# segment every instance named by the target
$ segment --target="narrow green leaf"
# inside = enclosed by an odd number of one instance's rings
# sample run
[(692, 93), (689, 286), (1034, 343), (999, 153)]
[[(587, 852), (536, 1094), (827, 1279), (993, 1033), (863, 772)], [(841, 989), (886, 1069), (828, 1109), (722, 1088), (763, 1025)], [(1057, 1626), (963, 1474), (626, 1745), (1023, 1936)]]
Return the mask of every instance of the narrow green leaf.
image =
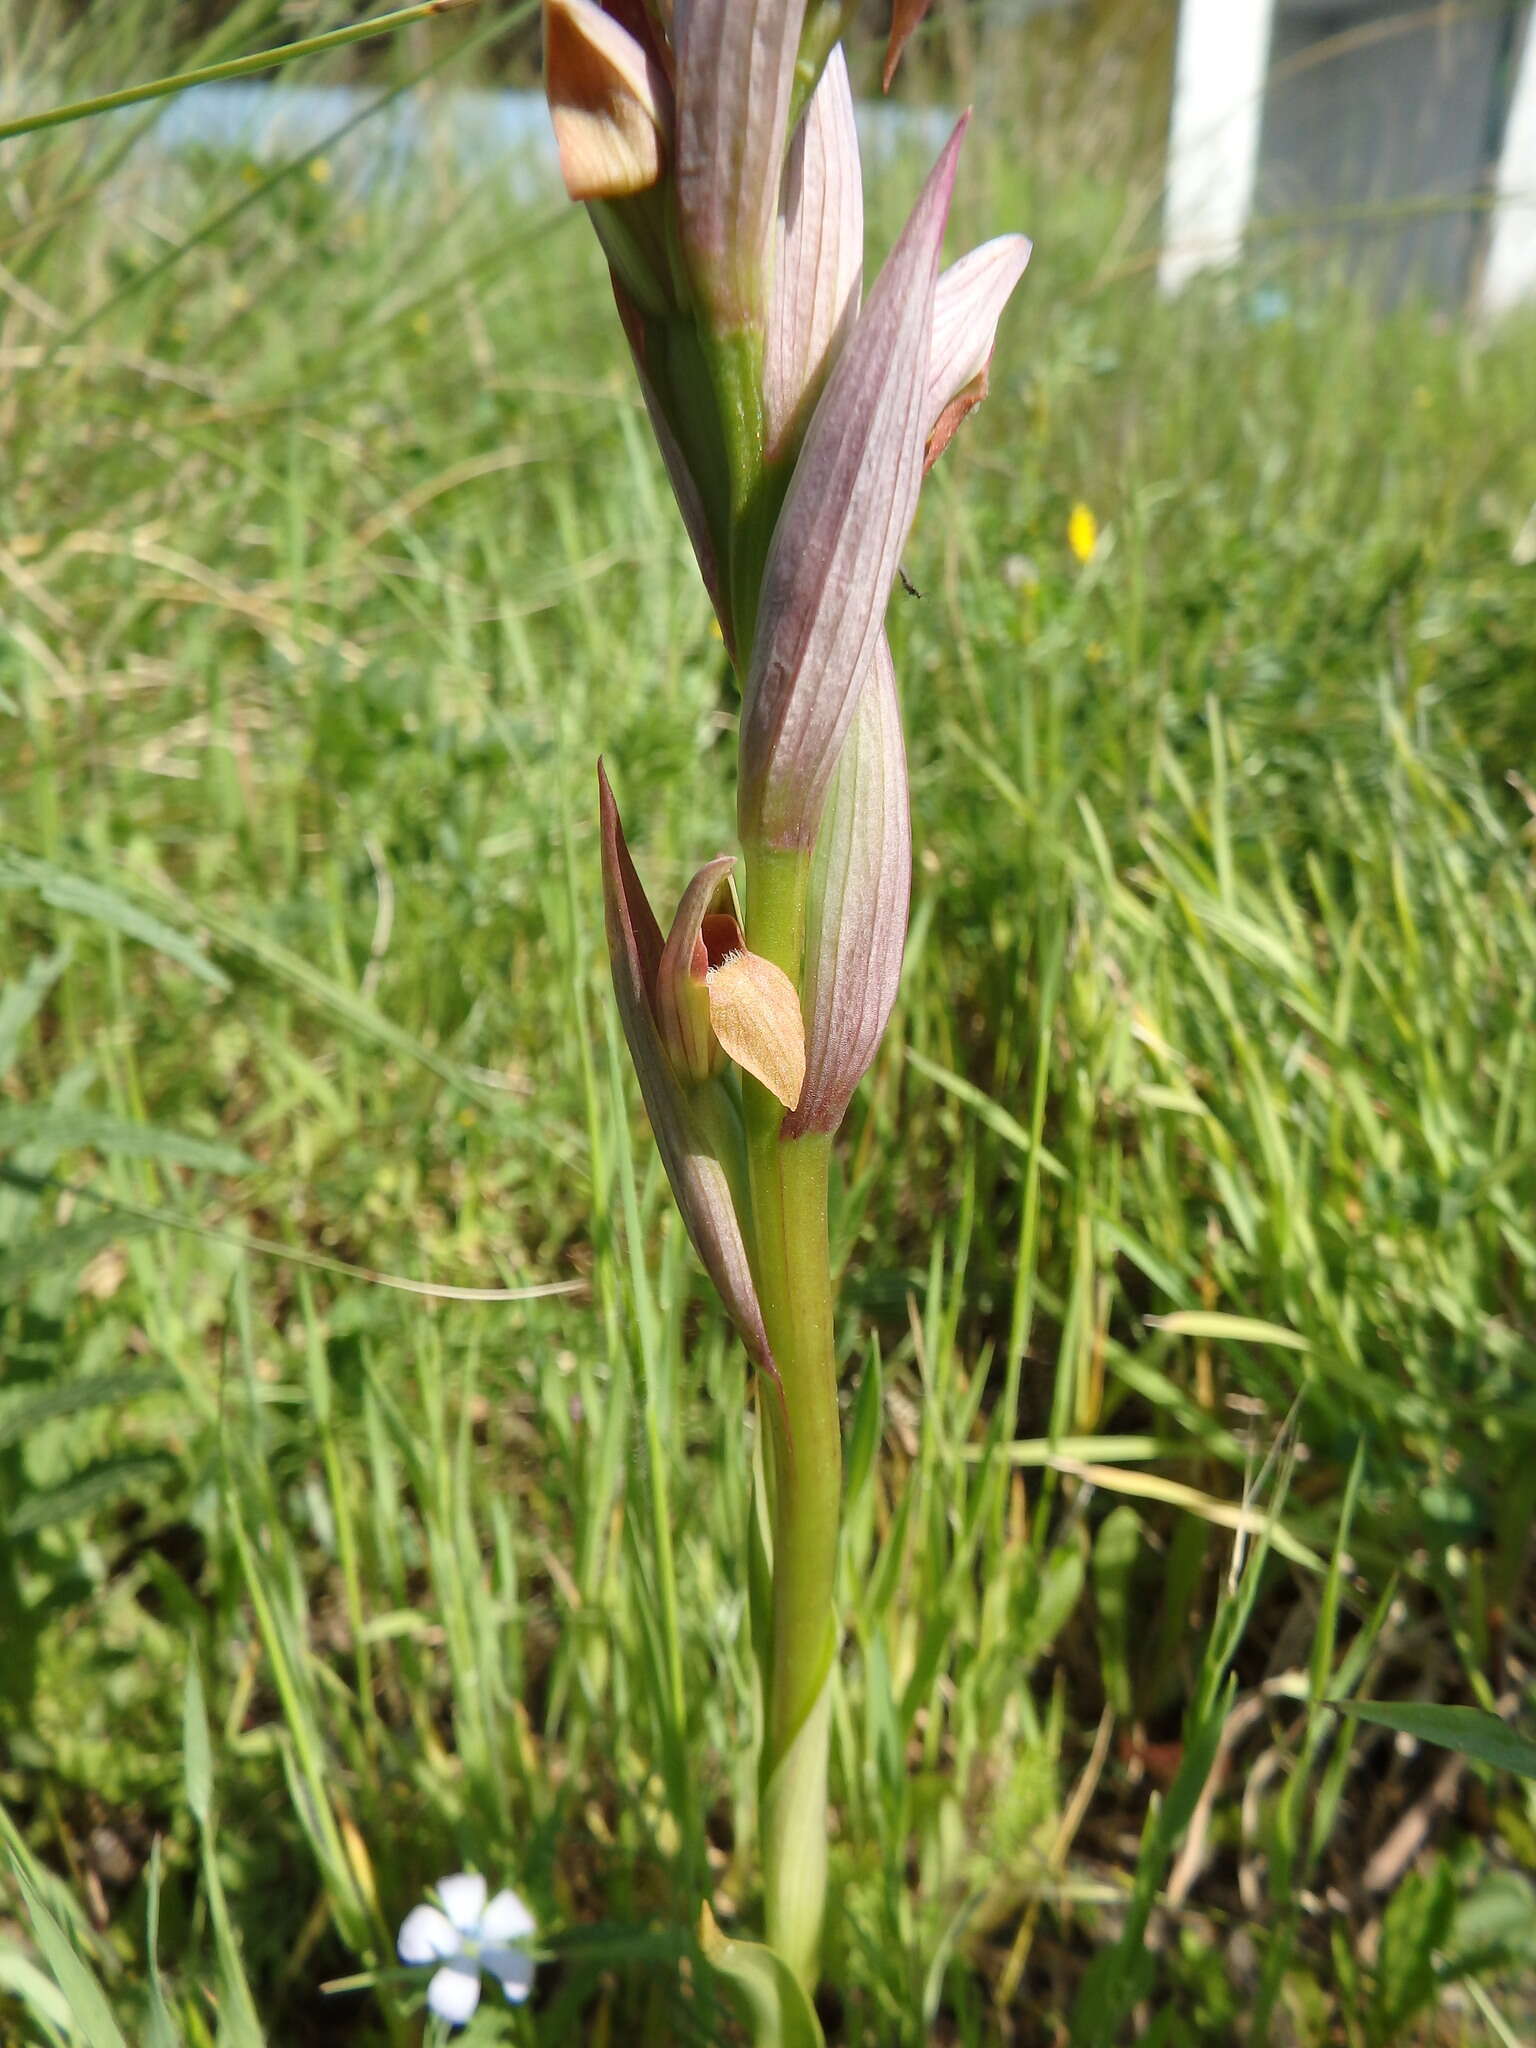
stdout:
[(176, 1390), (181, 1383), (171, 1371), (148, 1369), (95, 1375), (22, 1390), (13, 1398), (0, 1400), (0, 1449), (25, 1438), (50, 1421), (108, 1406), (119, 1409), (134, 1400), (151, 1394)]
[(764, 1945), (735, 1940), (723, 1935), (706, 1904), (701, 1917), (700, 1938), (705, 1956), (714, 1969), (735, 1987), (749, 2015), (757, 2048), (826, 2048), (816, 2011), (794, 1974), (775, 1952)]
[(152, 1842), (146, 1877), (146, 1957), (148, 1969), (149, 2017), (145, 2048), (178, 2048), (178, 2035), (165, 2000), (158, 1955), (160, 1902), (162, 1879), (161, 1838), (156, 1834)]
[[(426, 1069), (466, 1098), (493, 1112), (503, 1107), (495, 1094), (469, 1075), (465, 1068), (385, 1016), (370, 1000), (327, 973), (252, 922), (228, 917), (209, 909), (203, 921), (220, 946), (240, 950), (273, 975), (361, 1036)], [(565, 1159), (547, 1137), (542, 1119), (530, 1119), (525, 1127), (529, 1138)]]
[(24, 1144), (40, 1143), (58, 1152), (82, 1149), (227, 1174), (239, 1174), (254, 1170), (255, 1161), (233, 1145), (95, 1113), (58, 1111), (43, 1104), (0, 1108), (0, 1152)]
[(1287, 1327), (1258, 1319), (1203, 1310), (1189, 1310), (1145, 1318), (1148, 1325), (1174, 1335), (1202, 1337), (1242, 1343), (1266, 1343), (1301, 1351), (1310, 1349), (1307, 1339)]
[(1093, 1573), (1101, 1660), (1106, 1696), (1115, 1713), (1124, 1720), (1133, 1709), (1130, 1664), (1131, 1609), (1131, 1580), (1143, 1538), (1140, 1518), (1131, 1507), (1123, 1505), (1114, 1509), (1100, 1528), (1093, 1550)]
[(1536, 1743), (1510, 1728), (1498, 1718), (1477, 1708), (1426, 1703), (1400, 1703), (1333, 1699), (1326, 1703), (1340, 1712), (1378, 1726), (1406, 1734), (1517, 1776), (1536, 1781)]
[(971, 1082), (930, 1060), (909, 1046), (905, 1052), (908, 1063), (943, 1088), (974, 1113), (977, 1118), (1012, 1148), (1027, 1158), (1037, 1152), (1040, 1168), (1057, 1180), (1068, 1181), (1071, 1177), (1062, 1162), (1044, 1146), (1037, 1147), (1031, 1135), (1015, 1117)]
[(189, 1657), (184, 1683), (183, 1722), (184, 1776), (188, 1806), (200, 1829), (207, 1829), (211, 1808), (212, 1786), (212, 1758), (204, 1694), (195, 1650)]
[(113, 1217), (95, 1217), (39, 1232), (0, 1252), (0, 1290), (9, 1291), (42, 1276), (76, 1269), (108, 1246), (145, 1226)]
[(850, 1510), (860, 1500), (871, 1473), (880, 1439), (883, 1416), (882, 1368), (878, 1345), (872, 1343), (854, 1401), (845, 1465), (845, 1509)]
[(126, 2048), (125, 2040), (114, 2019), (101, 1986), (90, 1968), (85, 1964), (27, 1876), (13, 1861), (13, 1868), (21, 1888), (40, 1950), (67, 2004), (76, 2029), (90, 2048)]
[(57, 1984), (19, 1949), (7, 1942), (0, 1944), (0, 1998), (13, 1999), (32, 2011), (39, 2019), (62, 2035), (70, 2031), (70, 2008)]
[(0, 988), (0, 1078), (5, 1075), (13, 1063), (23, 1033), (31, 1023), (70, 961), (71, 949), (66, 945), (53, 954), (33, 961), (22, 976)]
[[(0, 124), (0, 141), (57, 127), (174, 94), (213, 81), (237, 79), (367, 38), (394, 32), (411, 23), (470, 4), (473, 0), (417, 0), (411, 4), (377, 17), (293, 41), (287, 45), (126, 87), (85, 100), (36, 112)], [(0, 708), (16, 711), (10, 699), (0, 692)]]
[(9, 851), (0, 851), (0, 890), (33, 888), (53, 907), (116, 930), (173, 960), (217, 991), (226, 993), (232, 984), (189, 937), (103, 885), (39, 859)]
[(1075, 1436), (1016, 1440), (994, 1451), (986, 1445), (963, 1444), (959, 1454), (965, 1463), (989, 1463), (994, 1457), (1014, 1468), (1048, 1468), (1063, 1459), (1110, 1464), (1157, 1461), (1189, 1456), (1190, 1445), (1176, 1438), (1136, 1435)]
[(1016, 1638), (1015, 1651), (1020, 1671), (1025, 1672), (1053, 1646), (1081, 1597), (1087, 1576), (1087, 1566), (1082, 1550), (1070, 1540), (1049, 1552), (1041, 1565), (1031, 1595), (1031, 1601)]
[(84, 1517), (126, 1493), (151, 1486), (157, 1489), (178, 1469), (176, 1459), (166, 1452), (131, 1453), (107, 1458), (86, 1468), (70, 1480), (24, 1499), (8, 1516), (5, 1527), (11, 1537), (30, 1534)]

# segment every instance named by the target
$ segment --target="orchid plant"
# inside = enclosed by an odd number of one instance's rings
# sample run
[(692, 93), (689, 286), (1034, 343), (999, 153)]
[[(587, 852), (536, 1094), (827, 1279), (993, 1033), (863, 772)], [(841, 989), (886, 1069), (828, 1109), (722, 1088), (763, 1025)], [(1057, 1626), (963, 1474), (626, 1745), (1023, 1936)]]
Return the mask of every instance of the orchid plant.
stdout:
[[(1004, 235), (940, 271), (941, 246), (966, 120), (959, 121), (866, 298), (861, 170), (849, 76), (839, 40), (855, 8), (841, 0), (544, 0), (546, 84), (567, 191), (590, 209), (655, 434), (741, 689), (737, 820), (742, 852), (710, 858), (691, 879), (664, 934), (633, 865), (608, 777), (599, 765), (603, 887), (616, 999), (649, 1117), (685, 1224), (759, 1374), (762, 1434), (753, 1620), (764, 1702), (759, 1814), (768, 1953), (809, 2014), (826, 1901), (829, 1696), (838, 1643), (834, 1588), (841, 1491), (841, 1439), (826, 1205), (831, 1142), (884, 1034), (899, 984), (911, 883), (908, 790), (896, 681), (883, 621), (924, 475), (986, 389), (996, 323), (1030, 256), (1026, 238)], [(884, 67), (886, 85), (926, 0), (898, 0)]]

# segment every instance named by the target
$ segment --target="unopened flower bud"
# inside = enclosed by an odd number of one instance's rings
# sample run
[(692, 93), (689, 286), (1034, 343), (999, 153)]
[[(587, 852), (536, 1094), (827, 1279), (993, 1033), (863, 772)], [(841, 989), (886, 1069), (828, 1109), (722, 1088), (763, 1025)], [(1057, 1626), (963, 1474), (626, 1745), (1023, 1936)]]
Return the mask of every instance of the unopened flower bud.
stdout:
[(907, 776), (895, 677), (888, 643), (882, 633), (833, 779), (811, 869), (806, 938), (805, 1012), (808, 1022), (807, 1075), (798, 1103), (782, 1127), (785, 1138), (836, 1131), (883, 1037), (899, 989), (910, 892), (910, 827)]
[(835, 46), (791, 140), (781, 185), (763, 375), (765, 449), (775, 462), (797, 446), (826, 376), (859, 312), (864, 236), (859, 154), (852, 96), (841, 45)]
[(716, 334), (761, 327), (765, 314), (777, 202), (805, 0), (692, 0), (675, 14), (678, 122), (675, 167), (679, 240), (698, 297)]
[(659, 182), (671, 127), (671, 95), (664, 74), (646, 49), (619, 23), (591, 0), (544, 0), (545, 83), (564, 181), (571, 199), (589, 201), (622, 198), (645, 190)]
[(966, 119), (961, 119), (932, 173), (831, 370), (805, 435), (767, 553), (741, 716), (740, 830), (746, 846), (807, 849), (813, 847), (827, 789), (875, 651), (900, 556), (914, 516), (921, 482), (930, 333), (941, 243)]

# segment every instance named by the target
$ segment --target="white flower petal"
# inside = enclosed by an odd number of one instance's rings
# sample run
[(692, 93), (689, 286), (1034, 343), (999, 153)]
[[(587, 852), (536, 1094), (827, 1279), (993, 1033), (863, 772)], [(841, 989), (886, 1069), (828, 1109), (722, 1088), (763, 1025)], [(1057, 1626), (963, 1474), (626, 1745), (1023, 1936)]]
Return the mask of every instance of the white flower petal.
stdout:
[(463, 2026), (473, 2016), (481, 1995), (479, 1967), (467, 1960), (456, 1957), (434, 1973), (427, 1987), (427, 2004), (432, 2012), (452, 2025)]
[(478, 1934), (486, 1901), (487, 1887), (485, 1878), (477, 1873), (460, 1873), (443, 1878), (436, 1887), (439, 1900), (451, 1923), (464, 1935)]
[(533, 1915), (519, 1896), (510, 1889), (503, 1889), (493, 1896), (482, 1912), (479, 1925), (482, 1940), (488, 1943), (517, 1943), (532, 1935), (536, 1925)]
[(482, 1965), (498, 1979), (505, 1996), (510, 2003), (521, 2003), (527, 1998), (533, 1983), (536, 1965), (532, 1957), (523, 1951), (515, 1949), (498, 1949), (482, 1952)]
[(423, 1904), (416, 1907), (407, 1915), (399, 1930), (397, 1948), (401, 1960), (408, 1965), (426, 1964), (456, 1954), (462, 1945), (461, 1936), (445, 1915), (434, 1906)]

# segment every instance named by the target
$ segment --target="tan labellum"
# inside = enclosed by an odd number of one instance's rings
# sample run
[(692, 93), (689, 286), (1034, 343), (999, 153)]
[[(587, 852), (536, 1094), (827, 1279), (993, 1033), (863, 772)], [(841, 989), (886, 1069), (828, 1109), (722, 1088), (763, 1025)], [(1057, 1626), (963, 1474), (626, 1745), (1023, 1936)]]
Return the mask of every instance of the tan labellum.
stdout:
[(789, 976), (771, 962), (747, 951), (737, 951), (709, 971), (707, 982), (711, 1022), (716, 1038), (728, 1057), (768, 1088), (789, 1110), (796, 1106), (803, 1086), (806, 1068), (805, 1032), (798, 997)]
[(591, 0), (546, 0), (544, 11), (545, 83), (565, 186), (573, 201), (622, 198), (654, 186), (662, 173), (664, 133), (670, 123), (668, 88), (657, 67), (633, 36)]

